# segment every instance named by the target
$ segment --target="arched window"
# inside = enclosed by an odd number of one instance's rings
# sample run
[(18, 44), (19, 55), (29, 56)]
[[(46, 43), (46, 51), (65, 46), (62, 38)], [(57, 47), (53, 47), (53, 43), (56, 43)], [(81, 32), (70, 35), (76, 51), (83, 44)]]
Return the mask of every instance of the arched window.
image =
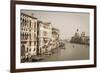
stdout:
[(34, 52), (36, 50), (34, 47)]
[(23, 31), (23, 39), (25, 39), (25, 33)]
[(22, 45), (21, 48), (21, 56), (25, 56), (25, 45)]
[(28, 28), (28, 18), (26, 21), (26, 25)]
[(36, 26), (36, 22), (34, 22), (34, 31), (36, 32), (37, 27)]
[(25, 40), (27, 40), (27, 33), (25, 33)]
[(25, 18), (23, 15), (23, 27), (25, 23), (24, 24)]
[(22, 15), (20, 19), (21, 26), (22, 28)]
[(31, 40), (31, 33), (29, 35)]
[(30, 24), (29, 24), (31, 28), (31, 19), (30, 21)]
[(31, 53), (31, 48), (29, 50)]
[(30, 40), (29, 43), (30, 47), (32, 43)]
[(22, 28), (24, 25), (24, 17), (22, 20)]
[(25, 33), (25, 40), (29, 39), (28, 38), (28, 33)]
[(25, 27), (26, 25), (26, 16), (25, 18)]
[(28, 38), (28, 32), (27, 34), (27, 40)]
[(28, 52), (28, 48), (27, 46), (26, 52)]

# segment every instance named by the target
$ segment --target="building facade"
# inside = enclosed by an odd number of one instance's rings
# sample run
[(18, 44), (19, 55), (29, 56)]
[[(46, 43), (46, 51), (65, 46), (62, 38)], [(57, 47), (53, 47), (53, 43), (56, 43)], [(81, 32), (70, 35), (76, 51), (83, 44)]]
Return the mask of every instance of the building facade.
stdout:
[(74, 37), (73, 35), (70, 41), (72, 43), (84, 44), (89, 45), (89, 36), (87, 36), (86, 37), (85, 32), (83, 32), (79, 35), (78, 31), (77, 33), (76, 31)]
[(52, 40), (52, 28), (51, 23), (46, 22), (38, 21), (38, 47), (39, 49), (38, 54), (41, 54), (39, 55), (44, 54), (50, 51), (51, 49), (50, 43)]
[(21, 42), (20, 40), (21, 46), (21, 58), (26, 57), (30, 57), (36, 55), (37, 53), (36, 54), (37, 48), (37, 18), (36, 18), (32, 16), (26, 15), (28, 14), (21, 13), (20, 19), (21, 17), (20, 25), (21, 23), (20, 28), (20, 36)]
[[(43, 55), (46, 55), (52, 53), (52, 49), (53, 50), (57, 48), (59, 48), (59, 30), (56, 28), (52, 27), (52, 24), (49, 22), (43, 22), (34, 17), (32, 13), (32, 15), (24, 14), (26, 13), (21, 13), (20, 20), (20, 40), (21, 46), (20, 44), (21, 50), (21, 56), (22, 62), (32, 61), (34, 59)], [(27, 59), (28, 57), (28, 61)]]
[(86, 36), (84, 31), (83, 33), (82, 31), (81, 36), (81, 41), (82, 39), (81, 43), (86, 44), (90, 45), (89, 44), (89, 36)]
[(52, 49), (55, 49), (59, 47), (59, 29), (52, 27)]

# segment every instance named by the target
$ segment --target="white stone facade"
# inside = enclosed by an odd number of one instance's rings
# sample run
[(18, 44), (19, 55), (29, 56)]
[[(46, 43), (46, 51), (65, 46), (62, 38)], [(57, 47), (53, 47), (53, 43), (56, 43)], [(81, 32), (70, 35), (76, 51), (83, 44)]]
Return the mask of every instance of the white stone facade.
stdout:
[(51, 40), (52, 36), (52, 28), (51, 23), (49, 23), (39, 22), (39, 36), (38, 34), (39, 40), (39, 54), (43, 54), (51, 50), (51, 46), (49, 46), (49, 44), (52, 39)]
[(23, 13), (21, 13), (21, 25), (20, 30), (21, 28), (20, 32), (21, 30), (20, 34), (21, 32), (20, 36), (21, 34), (21, 56), (29, 56), (36, 55), (37, 43), (37, 18), (35, 18), (31, 16), (29, 16)]

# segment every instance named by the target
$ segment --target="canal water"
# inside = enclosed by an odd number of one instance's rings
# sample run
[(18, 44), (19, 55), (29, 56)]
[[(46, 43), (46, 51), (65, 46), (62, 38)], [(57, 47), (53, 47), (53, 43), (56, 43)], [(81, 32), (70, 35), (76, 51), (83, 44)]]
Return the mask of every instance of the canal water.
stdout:
[(67, 61), (72, 60), (88, 60), (89, 58), (89, 45), (76, 44), (72, 43), (66, 42), (65, 47), (65, 49), (58, 48), (56, 51), (55, 49), (55, 53), (49, 56), (47, 56), (42, 60), (40, 61), (65, 61), (69, 60)]

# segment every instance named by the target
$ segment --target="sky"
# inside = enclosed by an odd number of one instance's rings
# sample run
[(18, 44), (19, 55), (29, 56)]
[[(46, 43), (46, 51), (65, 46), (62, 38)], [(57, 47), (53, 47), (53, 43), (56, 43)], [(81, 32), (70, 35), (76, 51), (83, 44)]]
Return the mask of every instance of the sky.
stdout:
[(62, 12), (48, 11), (41, 11), (27, 10), (22, 10), (20, 11), (29, 15), (32, 15), (32, 13), (34, 17), (38, 18), (38, 20), (40, 20), (44, 22), (49, 22), (53, 25), (52, 26), (60, 30), (60, 38), (63, 39), (71, 39), (71, 38), (75, 33), (78, 28), (79, 30), (80, 35), (82, 33), (80, 32), (85, 32), (87, 37), (88, 35), (89, 37), (89, 13), (82, 13), (68, 12)]

